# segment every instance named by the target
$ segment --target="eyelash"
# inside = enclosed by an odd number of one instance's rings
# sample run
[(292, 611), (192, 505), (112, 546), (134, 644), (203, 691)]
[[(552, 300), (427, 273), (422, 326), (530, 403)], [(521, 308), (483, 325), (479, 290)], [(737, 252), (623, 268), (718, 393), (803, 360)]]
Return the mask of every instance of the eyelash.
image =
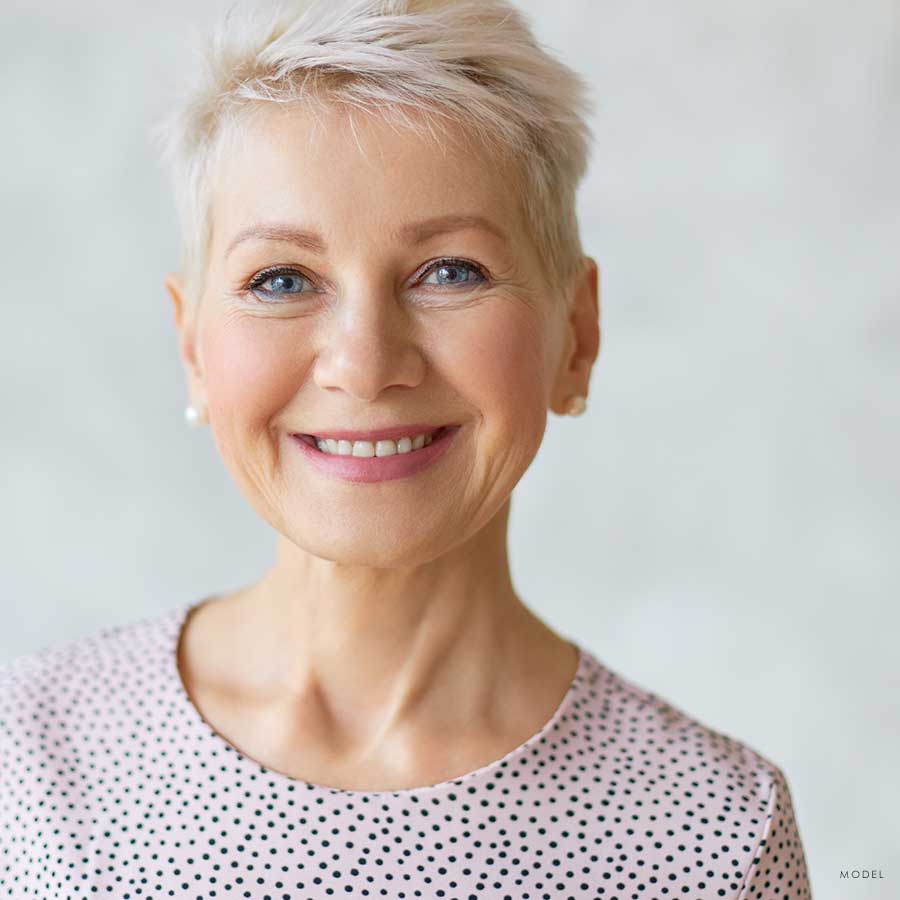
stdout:
[[(250, 292), (258, 290), (268, 280), (279, 275), (294, 275), (311, 284), (312, 280), (296, 268), (289, 266), (275, 266), (263, 270), (252, 277), (247, 283), (245, 290)], [(460, 258), (441, 258), (427, 265), (419, 275), (417, 280), (427, 277), (435, 270), (448, 265), (471, 269), (481, 276), (482, 281), (474, 284), (482, 284), (488, 282), (489, 277), (484, 269), (476, 263)], [(465, 281), (464, 284), (470, 287), (476, 286)], [(453, 287), (453, 285), (444, 285), (444, 287)], [(433, 287), (442, 287), (440, 284)]]

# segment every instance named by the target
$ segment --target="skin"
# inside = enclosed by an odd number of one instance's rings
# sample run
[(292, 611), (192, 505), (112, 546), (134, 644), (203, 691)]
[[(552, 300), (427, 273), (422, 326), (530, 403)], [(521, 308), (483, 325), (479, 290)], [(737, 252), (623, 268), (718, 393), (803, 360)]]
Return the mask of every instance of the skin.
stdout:
[[(598, 272), (591, 257), (570, 284), (549, 284), (518, 207), (515, 173), (469, 141), (449, 142), (392, 129), (382, 118), (329, 110), (317, 131), (308, 109), (271, 107), (249, 121), (240, 144), (223, 157), (215, 176), (211, 203), (212, 237), (202, 299), (192, 308), (177, 274), (166, 277), (191, 402), (207, 407), (213, 437), (227, 469), (252, 508), (277, 531), (275, 562), (256, 582), (198, 605), (183, 627), (178, 669), (190, 697), (206, 721), (245, 755), (294, 778), (348, 790), (399, 790), (442, 782), (486, 765), (518, 746), (546, 723), (566, 693), (578, 663), (576, 648), (534, 615), (517, 596), (510, 577), (506, 538), (511, 492), (529, 466), (543, 439), (548, 410), (562, 414), (571, 394), (587, 395), (591, 369), (599, 350)], [(308, 465), (288, 434), (337, 428), (364, 429), (411, 422), (459, 423), (462, 427), (442, 459), (415, 476), (364, 485), (331, 479)], [(436, 235), (416, 245), (394, 234), (399, 225), (452, 212), (484, 216), (507, 232), (507, 241), (475, 227)], [(229, 247), (242, 229), (273, 221), (315, 230), (328, 245), (322, 254), (283, 239), (251, 238)], [(256, 296), (245, 288), (252, 276), (272, 265), (288, 265), (299, 279), (265, 285), (273, 293)], [(425, 265), (446, 256), (465, 259), (456, 285)]]

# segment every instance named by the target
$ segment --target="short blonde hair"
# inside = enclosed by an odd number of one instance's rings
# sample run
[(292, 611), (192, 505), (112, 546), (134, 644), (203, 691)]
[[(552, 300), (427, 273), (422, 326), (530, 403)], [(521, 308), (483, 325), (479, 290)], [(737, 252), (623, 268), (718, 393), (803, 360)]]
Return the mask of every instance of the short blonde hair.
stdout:
[[(210, 186), (216, 162), (242, 110), (268, 103), (311, 103), (321, 96), (333, 103), (393, 117), (418, 133), (448, 119), (477, 137), (486, 149), (514, 162), (520, 177), (520, 206), (551, 285), (568, 285), (583, 256), (575, 210), (575, 191), (586, 170), (592, 135), (584, 117), (594, 110), (584, 79), (537, 44), (525, 16), (506, 0), (284, 0), (275, 5), (233, 6), (200, 45), (201, 67), (156, 130), (164, 162), (172, 167), (182, 238), (181, 270), (189, 305), (195, 310), (203, 290), (211, 233), (209, 217)], [(404, 109), (424, 114), (422, 119), (405, 116)]]

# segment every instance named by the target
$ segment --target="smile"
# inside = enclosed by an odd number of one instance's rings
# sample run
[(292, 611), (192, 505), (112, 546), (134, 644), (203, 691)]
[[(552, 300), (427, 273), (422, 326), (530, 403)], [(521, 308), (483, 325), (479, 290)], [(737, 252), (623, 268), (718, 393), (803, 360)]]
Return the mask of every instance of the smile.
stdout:
[(410, 436), (403, 436), (396, 440), (385, 438), (373, 441), (340, 439), (310, 435), (299, 435), (300, 438), (323, 453), (331, 455), (350, 456), (359, 458), (384, 457), (415, 452), (428, 445), (453, 426), (442, 426), (435, 430)]
[(455, 436), (460, 429), (460, 425), (447, 425), (431, 431), (375, 440), (351, 440), (347, 437), (329, 435), (291, 434), (291, 438), (302, 454), (319, 472), (341, 480), (362, 483), (390, 480), (407, 477), (419, 473), (437, 461), (451, 445)]

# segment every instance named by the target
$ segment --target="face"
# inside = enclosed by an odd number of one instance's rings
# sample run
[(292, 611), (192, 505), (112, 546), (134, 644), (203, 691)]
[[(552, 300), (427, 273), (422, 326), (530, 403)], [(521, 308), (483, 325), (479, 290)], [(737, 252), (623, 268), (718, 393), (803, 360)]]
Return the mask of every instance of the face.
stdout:
[[(571, 393), (586, 395), (590, 366), (596, 353), (596, 268), (575, 286), (576, 303), (567, 309), (564, 295), (572, 286), (549, 284), (517, 205), (514, 173), (465, 142), (449, 144), (396, 129), (375, 116), (346, 116), (333, 108), (316, 131), (311, 111), (295, 108), (272, 108), (247, 121), (241, 143), (221, 158), (211, 202), (212, 234), (204, 293), (194, 316), (187, 308), (178, 278), (168, 278), (192, 398), (206, 405), (214, 439), (230, 474), (256, 512), (294, 544), (321, 558), (382, 567), (420, 564), (473, 537), (501, 511), (541, 444), (549, 408), (561, 411)], [(410, 425), (458, 426), (450, 436), (408, 453), (370, 458), (328, 456), (299, 436), (385, 429)]]

